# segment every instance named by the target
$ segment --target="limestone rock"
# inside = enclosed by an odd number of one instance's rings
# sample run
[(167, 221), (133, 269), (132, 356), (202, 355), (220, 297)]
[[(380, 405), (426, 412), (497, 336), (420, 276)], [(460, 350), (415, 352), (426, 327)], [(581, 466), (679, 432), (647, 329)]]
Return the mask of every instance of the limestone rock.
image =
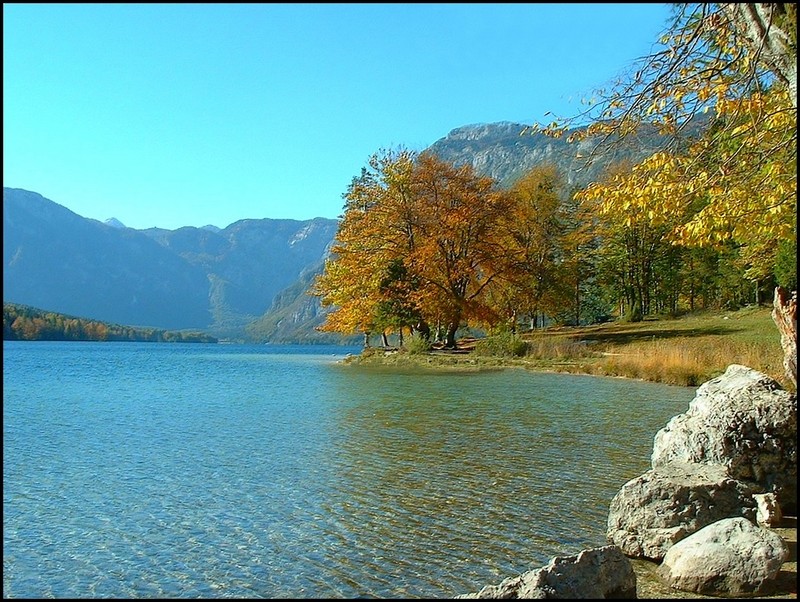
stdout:
[(707, 382), (700, 386), (686, 413), (674, 417), (656, 434), (651, 459), (652, 468), (656, 468), (674, 461), (719, 464), (724, 465), (733, 479), (757, 483), (763, 492), (774, 492), (785, 511), (796, 510), (797, 492), (797, 397), (781, 388), (779, 383), (764, 374), (741, 365), (730, 365), (723, 375)]
[(775, 526), (779, 525), (782, 519), (782, 512), (775, 495), (771, 493), (753, 495), (757, 506), (757, 513), (756, 517), (758, 525), (766, 527)]
[(721, 520), (705, 527), (671, 547), (658, 571), (668, 584), (673, 588), (705, 595), (734, 596), (758, 594), (765, 583), (775, 578), (790, 552), (780, 536), (770, 530), (758, 527), (745, 518), (730, 518)]
[(577, 555), (553, 558), (547, 566), (507, 579), (495, 586), (485, 586), (480, 592), (456, 596), (463, 599), (501, 599), (522, 598), (545, 599), (583, 599), (636, 598), (636, 575), (630, 562), (616, 546), (605, 546), (584, 550)]
[(670, 548), (682, 539), (708, 525), (725, 518), (740, 516), (755, 520), (755, 504), (752, 485), (730, 478), (724, 466), (719, 465), (673, 462), (652, 469), (625, 484), (610, 503), (607, 527), (607, 536), (609, 543), (616, 545), (628, 556), (660, 561)]

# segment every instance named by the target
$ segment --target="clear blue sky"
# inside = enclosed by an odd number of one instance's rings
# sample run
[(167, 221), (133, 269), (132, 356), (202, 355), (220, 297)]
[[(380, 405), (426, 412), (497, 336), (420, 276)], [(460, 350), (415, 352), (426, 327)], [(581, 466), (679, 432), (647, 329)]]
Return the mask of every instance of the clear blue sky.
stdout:
[(83, 216), (103, 220), (113, 216), (132, 228), (226, 225), (243, 218), (338, 218), (343, 208), (342, 195), (374, 151), (399, 146), (421, 151), (459, 126), (502, 121), (549, 122), (548, 111), (563, 117), (579, 113), (581, 101), (652, 51), (672, 12), (666, 4), (3, 4), (3, 185), (35, 191)]

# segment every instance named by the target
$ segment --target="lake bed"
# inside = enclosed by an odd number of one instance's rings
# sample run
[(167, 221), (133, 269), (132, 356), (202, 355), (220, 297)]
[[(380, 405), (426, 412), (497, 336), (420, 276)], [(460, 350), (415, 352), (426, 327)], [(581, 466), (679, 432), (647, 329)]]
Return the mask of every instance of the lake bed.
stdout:
[(544, 565), (553, 557), (604, 544), (608, 502), (625, 482), (647, 470), (654, 435), (673, 415), (686, 411), (695, 389), (616, 379), (510, 370), (479, 372), (414, 373), (364, 370), (339, 361), (359, 348), (321, 346), (4, 342), (4, 597), (451, 597)]

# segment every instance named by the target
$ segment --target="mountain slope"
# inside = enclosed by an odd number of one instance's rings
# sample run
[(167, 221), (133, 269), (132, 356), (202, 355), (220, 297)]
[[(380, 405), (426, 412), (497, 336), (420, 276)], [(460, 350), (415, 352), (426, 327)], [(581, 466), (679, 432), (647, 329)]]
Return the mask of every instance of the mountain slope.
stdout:
[(269, 311), (275, 297), (280, 291), (294, 283), (305, 269), (319, 262), (332, 240), (338, 226), (337, 220), (316, 218), (307, 221), (262, 219), (246, 219), (238, 221), (219, 231), (202, 228), (185, 227), (173, 231), (157, 229), (150, 229), (141, 231), (194, 266), (199, 266), (209, 277), (208, 299), (213, 331), (224, 336), (241, 336), (241, 330), (248, 323)]
[(244, 325), (266, 312), (279, 292), (296, 281), (304, 269), (319, 262), (334, 235), (338, 221), (320, 218), (306, 221), (284, 220), (241, 220), (222, 230), (187, 227), (174, 230), (120, 228), (82, 217), (34, 192), (19, 189), (4, 188), (3, 199), (3, 300), (120, 324), (175, 329), (197, 328), (227, 336), (242, 333)]
[(136, 326), (160, 327), (168, 329), (205, 328), (211, 321), (205, 296), (207, 278), (202, 270), (193, 266), (140, 232), (129, 228), (119, 229), (94, 220), (84, 218), (36, 193), (18, 189), (3, 188), (3, 300), (67, 314), (85, 316), (98, 320)]
[[(564, 174), (570, 186), (583, 186), (597, 179), (609, 165), (617, 161), (628, 160), (637, 162), (676, 140), (672, 137), (659, 135), (653, 127), (642, 127), (639, 133), (610, 148), (604, 152), (597, 152), (594, 160), (587, 162), (587, 158), (592, 154), (599, 142), (597, 137), (574, 143), (567, 143), (568, 134), (555, 138), (540, 134), (524, 133), (526, 125), (510, 122), (470, 125), (454, 129), (448, 135), (432, 144), (427, 150), (445, 160), (460, 165), (470, 163), (478, 174), (491, 177), (504, 187), (508, 187), (533, 167), (545, 163), (553, 163)], [(686, 137), (696, 135), (703, 126), (703, 121), (697, 120), (682, 136)]]
[(304, 271), (296, 281), (277, 295), (269, 311), (246, 327), (248, 338), (261, 342), (268, 342), (340, 343), (345, 339), (334, 333), (323, 333), (314, 329), (323, 324), (331, 308), (322, 308), (319, 297), (311, 296), (308, 292), (313, 284), (315, 277), (324, 269), (324, 260), (320, 260), (317, 264)]

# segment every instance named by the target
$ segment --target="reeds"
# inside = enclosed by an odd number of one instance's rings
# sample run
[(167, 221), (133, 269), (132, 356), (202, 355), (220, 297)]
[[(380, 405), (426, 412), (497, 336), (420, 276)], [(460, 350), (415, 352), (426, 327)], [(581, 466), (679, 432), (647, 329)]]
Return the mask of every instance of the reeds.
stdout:
[(782, 380), (782, 353), (779, 345), (760, 343), (746, 343), (722, 336), (710, 336), (698, 338), (678, 338), (631, 343), (621, 348), (618, 355), (610, 355), (598, 360), (598, 368), (603, 374), (637, 378), (670, 384), (688, 386), (696, 386), (723, 373), (730, 364), (741, 364), (762, 372), (778, 380)]

